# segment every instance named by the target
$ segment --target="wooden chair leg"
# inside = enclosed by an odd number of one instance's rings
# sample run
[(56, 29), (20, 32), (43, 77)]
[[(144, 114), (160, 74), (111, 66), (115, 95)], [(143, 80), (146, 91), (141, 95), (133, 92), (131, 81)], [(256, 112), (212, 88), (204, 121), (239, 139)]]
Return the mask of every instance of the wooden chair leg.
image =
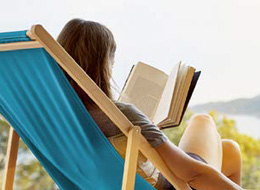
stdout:
[(6, 162), (5, 166), (4, 177), (2, 188), (2, 190), (13, 190), (14, 177), (15, 173), (16, 164), (18, 151), (19, 143), (19, 136), (11, 126), (10, 129), (8, 143), (6, 158)]
[(127, 145), (125, 161), (124, 170), (123, 181), (122, 186), (122, 190), (134, 190), (135, 181), (137, 164), (139, 147), (139, 143), (141, 130), (139, 126), (134, 126), (130, 131), (128, 135)]

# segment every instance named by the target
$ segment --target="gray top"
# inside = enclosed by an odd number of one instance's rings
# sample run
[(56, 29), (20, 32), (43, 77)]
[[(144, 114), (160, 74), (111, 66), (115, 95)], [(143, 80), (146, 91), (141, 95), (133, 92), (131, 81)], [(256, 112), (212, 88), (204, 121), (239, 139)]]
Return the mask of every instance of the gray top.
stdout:
[[(155, 148), (167, 141), (167, 137), (165, 136), (163, 132), (160, 131), (158, 127), (151, 122), (147, 116), (143, 113), (134, 105), (133, 104), (116, 101), (114, 101), (115, 104), (122, 112), (133, 124), (141, 127), (141, 132), (142, 134), (152, 146), (153, 147)], [(87, 108), (89, 112), (106, 137), (109, 137), (117, 135), (121, 133), (122, 133), (118, 127), (102, 112), (98, 106), (94, 105), (89, 105), (88, 103)]]

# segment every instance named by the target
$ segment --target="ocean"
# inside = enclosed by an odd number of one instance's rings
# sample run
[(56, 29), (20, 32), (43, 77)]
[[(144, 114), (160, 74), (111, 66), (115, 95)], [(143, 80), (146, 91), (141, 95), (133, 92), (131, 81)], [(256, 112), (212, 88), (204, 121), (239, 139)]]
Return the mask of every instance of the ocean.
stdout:
[(233, 119), (234, 119), (236, 123), (236, 127), (237, 127), (240, 133), (246, 134), (251, 136), (255, 138), (256, 139), (260, 139), (260, 118), (254, 117), (255, 116), (241, 115), (226, 115), (228, 118)]

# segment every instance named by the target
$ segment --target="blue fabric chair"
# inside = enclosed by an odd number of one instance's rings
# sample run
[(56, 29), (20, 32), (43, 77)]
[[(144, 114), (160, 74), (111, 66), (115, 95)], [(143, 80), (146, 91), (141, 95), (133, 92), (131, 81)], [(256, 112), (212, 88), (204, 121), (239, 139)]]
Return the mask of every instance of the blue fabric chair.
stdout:
[[(76, 93), (66, 78), (60, 67), (50, 54), (43, 48), (30, 48), (28, 49), (22, 49), (6, 51), (0, 51), (0, 113), (11, 125), (47, 171), (61, 190), (117, 190), (121, 189), (124, 166), (124, 162), (99, 128), (86, 109)], [(20, 32), (0, 33), (0, 44), (31, 41), (24, 30)], [(154, 188), (141, 177), (137, 174), (135, 186), (135, 190), (154, 190)]]

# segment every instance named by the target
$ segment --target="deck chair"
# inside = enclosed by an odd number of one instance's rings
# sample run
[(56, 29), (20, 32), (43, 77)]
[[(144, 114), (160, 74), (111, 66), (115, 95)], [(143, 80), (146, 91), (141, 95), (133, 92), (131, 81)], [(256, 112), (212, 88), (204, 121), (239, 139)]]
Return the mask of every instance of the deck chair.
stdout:
[[(3, 190), (12, 190), (16, 163), (18, 146), (20, 137), (25, 143), (61, 190), (155, 190), (152, 186), (136, 173), (137, 154), (140, 150), (162, 173), (178, 190), (189, 190), (189, 186), (175, 176), (167, 167), (161, 158), (140, 133), (140, 127), (133, 125), (66, 52), (50, 35), (41, 25), (33, 25), (31, 30), (5, 33), (0, 33), (0, 113), (11, 126), (5, 168)], [(103, 134), (66, 78), (61, 68), (63, 68), (93, 100), (101, 109), (119, 128), (128, 137), (127, 146), (127, 152), (125, 161), (121, 158), (114, 148)]]

